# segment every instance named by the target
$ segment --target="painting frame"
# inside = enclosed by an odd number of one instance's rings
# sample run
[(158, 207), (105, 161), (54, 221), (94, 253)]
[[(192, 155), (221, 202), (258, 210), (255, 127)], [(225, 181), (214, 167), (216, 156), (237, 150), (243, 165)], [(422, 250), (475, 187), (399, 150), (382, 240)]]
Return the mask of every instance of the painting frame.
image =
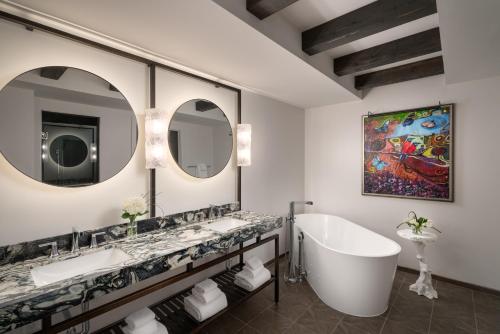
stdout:
[[(387, 112), (375, 114), (364, 115), (361, 117), (362, 137), (362, 146), (361, 150), (362, 155), (361, 164), (361, 194), (364, 196), (370, 196), (396, 198), (445, 202), (454, 202), (455, 198), (454, 179), (455, 179), (454, 170), (454, 164), (455, 154), (454, 150), (455, 132), (455, 103), (448, 103), (443, 104), (414, 108)], [(421, 112), (425, 110), (435, 110), (447, 108), (449, 117), (449, 145), (448, 152), (449, 156), (448, 179), (448, 197), (433, 197), (413, 196), (390, 193), (379, 193), (367, 191), (366, 178), (367, 170), (366, 172), (367, 159), (365, 125), (368, 118), (383, 117), (405, 113), (412, 113)]]

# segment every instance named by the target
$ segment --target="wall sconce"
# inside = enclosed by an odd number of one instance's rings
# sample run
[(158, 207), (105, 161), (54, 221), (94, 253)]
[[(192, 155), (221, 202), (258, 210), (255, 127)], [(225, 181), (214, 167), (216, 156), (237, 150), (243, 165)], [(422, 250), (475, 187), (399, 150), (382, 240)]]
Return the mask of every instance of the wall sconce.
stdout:
[(166, 167), (166, 157), (167, 159), (166, 151), (168, 143), (168, 124), (166, 112), (156, 108), (149, 109), (146, 109), (145, 124), (145, 140), (146, 162), (146, 169), (153, 169), (162, 167)]
[(41, 156), (42, 160), (45, 160), (47, 157), (46, 150), (47, 152), (47, 147), (46, 140), (44, 139), (42, 140), (41, 151)]
[(251, 124), (238, 124), (237, 127), (237, 166), (251, 166)]
[(93, 162), (97, 161), (97, 148), (95, 143), (91, 143), (90, 147), (91, 149), (91, 161)]

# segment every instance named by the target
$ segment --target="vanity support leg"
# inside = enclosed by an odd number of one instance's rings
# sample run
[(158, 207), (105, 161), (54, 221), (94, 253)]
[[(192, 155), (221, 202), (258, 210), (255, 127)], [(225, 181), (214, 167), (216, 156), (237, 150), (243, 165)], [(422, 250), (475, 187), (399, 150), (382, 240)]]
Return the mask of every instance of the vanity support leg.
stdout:
[[(239, 256), (239, 263), (242, 268), (244, 264), (244, 255), (242, 252)], [(244, 246), (243, 242), (239, 243), (239, 249), (241, 250)]]
[(51, 319), (51, 315), (48, 315), (43, 318), (42, 319), (42, 331), (43, 333), (45, 329), (46, 330), (51, 327), (52, 323)]
[(274, 265), (275, 266), (274, 271), (274, 280), (275, 278), (274, 285), (274, 299), (275, 303), (279, 303), (279, 280), (280, 276), (279, 271), (279, 235), (274, 241), (275, 250)]

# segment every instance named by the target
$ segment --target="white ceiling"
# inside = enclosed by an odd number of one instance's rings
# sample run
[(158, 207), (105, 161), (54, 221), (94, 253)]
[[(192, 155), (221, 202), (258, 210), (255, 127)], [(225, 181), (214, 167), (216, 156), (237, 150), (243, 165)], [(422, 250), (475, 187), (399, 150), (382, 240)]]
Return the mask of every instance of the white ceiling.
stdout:
[[(19, 4), (130, 44), (203, 73), (304, 108), (351, 101), (358, 99), (352, 87), (353, 76), (339, 78), (334, 75), (331, 59), (440, 26), (446, 77), (449, 83), (471, 80), (500, 74), (500, 22), (497, 18), (500, 8), (500, 0), (438, 0), (438, 13), (347, 44), (310, 57), (303, 53), (300, 46), (300, 32), (373, 2), (375, 0), (300, 0), (261, 22), (246, 11), (245, 0), (164, 0), (160, 1), (114, 0), (89, 0), (81, 1), (51, 0), (3, 0), (7, 2)], [(437, 56), (440, 52), (393, 64), (393, 66)]]
[(81, 1), (49, 0), (17, 0), (4, 2), (18, 4), (92, 30), (157, 54), (177, 63), (292, 104), (304, 108), (355, 100), (359, 98), (345, 88), (251, 27), (212, 1), (187, 0), (149, 1), (125, 0), (89, 0)]
[[(500, 0), (437, 0), (438, 14), (431, 15), (361, 39), (324, 52), (332, 58), (341, 56), (355, 52), (439, 26), (443, 51), (372, 69), (372, 71), (443, 55), (444, 60), (446, 82), (450, 84), (500, 75)], [(359, 8), (375, 1), (373, 0), (300, 0), (276, 14), (282, 17), (299, 31), (303, 31)]]
[(500, 75), (500, 0), (482, 0), (478, 1), (464, 0), (437, 0), (438, 10), (440, 18), (441, 36), (443, 49), (446, 80), (449, 84), (491, 77)]
[[(374, 0), (300, 0), (280, 11), (261, 21), (257, 19), (246, 10), (246, 0), (213, 0), (261, 33), (272, 39), (292, 53), (334, 80), (340, 83), (350, 90), (353, 85), (354, 76), (350, 75), (339, 77), (333, 73), (332, 59), (401, 38), (434, 28), (439, 26), (438, 14), (431, 15), (367, 37), (346, 44), (311, 56), (302, 51), (301, 42), (301, 32), (374, 2)], [(430, 54), (375, 68), (369, 70), (374, 71), (418, 61), (442, 55), (441, 51)], [(369, 71), (355, 73), (362, 74)]]

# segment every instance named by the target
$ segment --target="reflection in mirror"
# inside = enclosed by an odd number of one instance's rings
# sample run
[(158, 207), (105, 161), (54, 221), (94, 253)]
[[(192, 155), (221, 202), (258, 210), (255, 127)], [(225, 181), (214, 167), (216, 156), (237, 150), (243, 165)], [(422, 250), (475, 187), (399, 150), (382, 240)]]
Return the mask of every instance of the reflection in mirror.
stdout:
[(233, 145), (232, 129), (229, 121), (224, 113), (217, 105), (210, 101), (201, 99), (195, 99), (184, 103), (177, 109), (171, 120), (169, 130), (169, 145), (172, 156), (182, 170), (194, 177), (203, 178), (209, 178), (221, 172), (228, 163), (232, 153)]
[(124, 168), (134, 154), (137, 142), (137, 124), (135, 115), (130, 105), (125, 98), (115, 87), (105, 80), (91, 73), (76, 68), (60, 67), (44, 67), (21, 74), (6, 85), (0, 92), (0, 150), (6, 159), (20, 171), (34, 179), (51, 185), (71, 187), (86, 186), (104, 181), (112, 177)]

